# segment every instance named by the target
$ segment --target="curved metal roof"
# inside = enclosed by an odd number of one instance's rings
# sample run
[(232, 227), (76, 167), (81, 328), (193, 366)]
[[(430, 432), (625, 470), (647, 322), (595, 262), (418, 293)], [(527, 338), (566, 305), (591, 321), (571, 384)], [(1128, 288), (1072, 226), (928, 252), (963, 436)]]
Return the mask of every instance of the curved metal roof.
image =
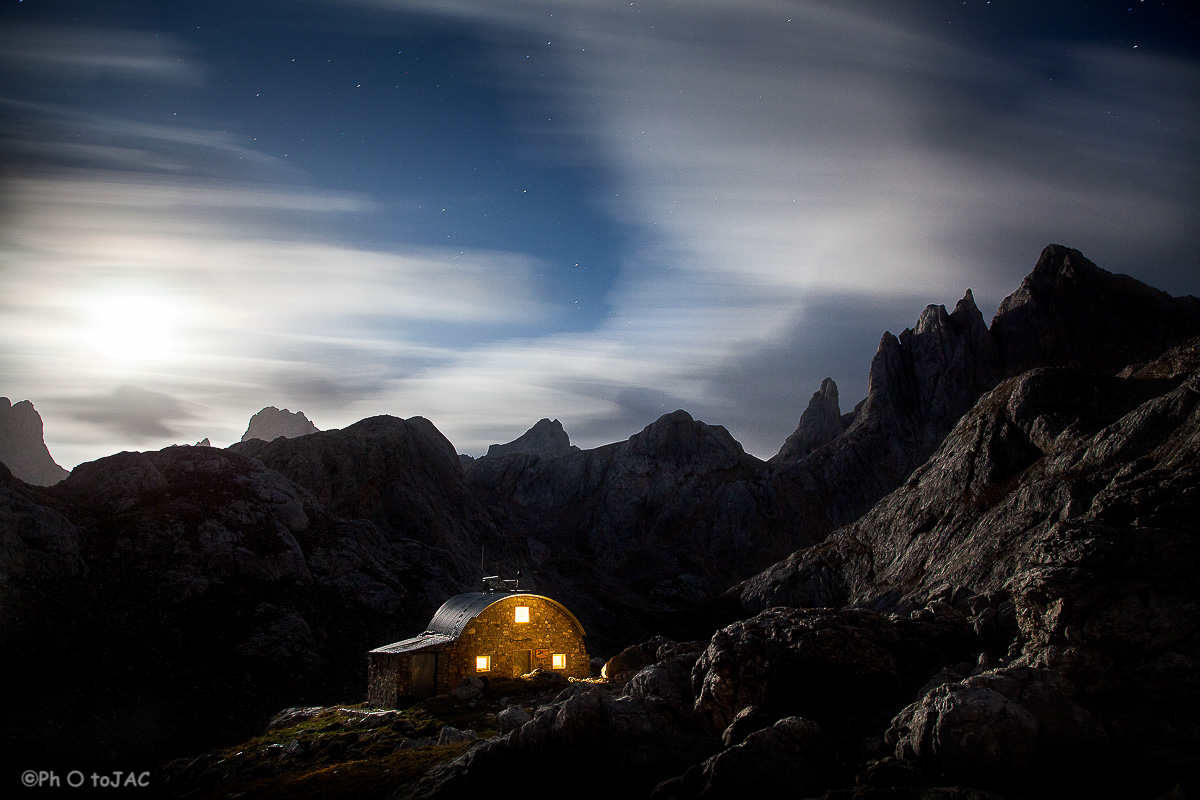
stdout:
[(547, 601), (562, 611), (573, 623), (581, 635), (586, 635), (582, 626), (574, 615), (559, 602), (545, 596), (521, 592), (475, 592), (456, 595), (448, 599), (438, 610), (429, 624), (427, 632), (456, 638), (461, 635), (467, 624), (490, 606), (505, 599), (521, 597), (532, 597)]
[(452, 642), (452, 638), (439, 634), (423, 633), (418, 636), (368, 651), (372, 653), (380, 653), (397, 654), (416, 651), (433, 646), (440, 646)]

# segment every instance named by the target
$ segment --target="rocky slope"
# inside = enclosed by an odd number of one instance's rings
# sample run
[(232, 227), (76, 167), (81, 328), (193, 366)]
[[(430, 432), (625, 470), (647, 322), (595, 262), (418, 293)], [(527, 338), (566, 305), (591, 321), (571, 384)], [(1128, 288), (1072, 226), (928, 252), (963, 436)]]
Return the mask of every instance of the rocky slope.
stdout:
[[(394, 797), (450, 798), (465, 789), (504, 784), (546, 759), (556, 775), (587, 774), (593, 796), (621, 794), (659, 798), (733, 798), (766, 791), (827, 798), (1015, 798), (1075, 796), (1186, 797), (1196, 791), (1200, 756), (1200, 605), (1198, 519), (1200, 515), (1200, 337), (1122, 369), (1072, 328), (1073, 346), (1026, 336), (1057, 367), (1035, 368), (998, 382), (957, 422), (928, 462), (860, 519), (741, 584), (735, 592), (747, 618), (719, 630), (690, 662), (679, 663), (679, 648), (661, 642), (621, 658), (626, 686), (581, 687), (541, 711), (518, 732), (488, 742), (396, 790)], [(644, 735), (680, 743), (639, 761)], [(1145, 358), (1147, 348), (1121, 343), (1123, 357)], [(1034, 294), (1045, 314), (1058, 314), (1053, 303)], [(1057, 270), (1069, 282), (1074, 270)]]
[(321, 500), (254, 458), (217, 448), (180, 446), (149, 453), (124, 453), (79, 466), (65, 483), (42, 490), (0, 474), (0, 626), (0, 650), (18, 654), (21, 689), (0, 710), (7, 752), (57, 763), (111, 765), (114, 760), (146, 764), (158, 758), (246, 734), (280, 706), (299, 699), (332, 701), (361, 693), (366, 649), (423, 629), (435, 607), (459, 588), (453, 563), (435, 543), (410, 538), (372, 519), (346, 519), (331, 515)]
[[(852, 525), (833, 534), (821, 547), (802, 551), (741, 585), (740, 599), (748, 611), (778, 605), (862, 606), (904, 612), (938, 600), (977, 617), (977, 628), (1000, 640), (1013, 636), (1005, 655), (1013, 664), (1052, 671), (1097, 717), (1122, 757), (1134, 760), (1150, 751), (1165, 765), (1195, 764), (1200, 748), (1200, 685), (1194, 665), (1200, 662), (1200, 591), (1194, 578), (1200, 565), (1196, 520), (1200, 514), (1200, 407), (1200, 343), (1198, 339), (1112, 377), (1069, 368), (1039, 369), (1005, 381), (978, 403), (933, 457), (902, 487)], [(942, 769), (948, 754), (920, 738), (930, 733), (909, 720), (896, 735), (897, 753)], [(924, 714), (922, 726), (934, 725), (961, 694), (971, 697), (975, 684), (967, 683), (943, 696), (926, 698), (909, 714)]]
[(15, 476), (28, 483), (44, 486), (52, 485), (66, 478), (69, 473), (54, 461), (44, 442), (43, 431), (43, 421), (31, 402), (23, 400), (13, 405), (8, 397), (0, 397), (0, 460)]
[(244, 442), (256, 439), (270, 442), (280, 437), (293, 438), (318, 432), (318, 428), (301, 412), (291, 412), (287, 409), (281, 410), (271, 405), (259, 411), (251, 417), (246, 431), (242, 436), (240, 441)]

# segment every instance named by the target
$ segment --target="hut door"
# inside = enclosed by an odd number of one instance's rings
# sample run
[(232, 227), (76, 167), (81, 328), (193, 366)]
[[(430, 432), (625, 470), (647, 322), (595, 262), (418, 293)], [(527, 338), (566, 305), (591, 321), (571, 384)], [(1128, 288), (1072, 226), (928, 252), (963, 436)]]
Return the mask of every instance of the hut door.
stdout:
[(436, 695), (436, 675), (437, 653), (416, 653), (411, 655), (411, 688), (414, 699), (418, 701), (432, 697)]
[(518, 676), (526, 674), (532, 671), (532, 650), (518, 650), (513, 653), (513, 666), (514, 676)]

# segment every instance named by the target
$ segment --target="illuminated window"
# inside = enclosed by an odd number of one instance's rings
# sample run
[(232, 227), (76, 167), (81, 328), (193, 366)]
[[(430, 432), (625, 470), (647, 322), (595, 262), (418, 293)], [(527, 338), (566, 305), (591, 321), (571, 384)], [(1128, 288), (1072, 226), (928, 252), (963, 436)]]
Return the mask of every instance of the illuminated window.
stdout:
[(490, 671), (490, 656), (476, 656), (476, 672), (486, 672)]
[(515, 607), (515, 622), (520, 623), (529, 623), (529, 607)]
[(553, 654), (551, 660), (552, 669), (566, 669), (566, 658), (565, 654)]

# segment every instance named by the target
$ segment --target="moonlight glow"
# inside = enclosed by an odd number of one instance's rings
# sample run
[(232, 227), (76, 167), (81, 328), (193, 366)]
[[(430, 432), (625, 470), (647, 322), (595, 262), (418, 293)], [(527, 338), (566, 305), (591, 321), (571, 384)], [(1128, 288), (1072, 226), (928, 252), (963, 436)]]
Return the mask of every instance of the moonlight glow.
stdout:
[(1200, 294), (1200, 24), (1187, 3), (933, 3), (908, 0), (616, 3), (597, 0), (330, 0), (213, 2), (0, 2), (0, 395), (36, 403), (52, 455), (67, 468), (129, 448), (237, 441), (252, 414), (269, 405), (303, 411), (322, 430), (379, 414), (429, 418), (461, 454), (478, 455), (553, 417), (582, 448), (622, 440), (676, 408), (726, 428), (754, 456), (777, 453), (826, 376), (836, 380), (843, 409), (861, 401), (880, 335), (909, 327), (927, 302), (953, 304), (970, 288), (986, 319), (1052, 242), (1078, 248), (1099, 264), (1175, 294)]
[(89, 300), (86, 307), (84, 341), (90, 351), (119, 364), (134, 366), (165, 362), (171, 358), (177, 349), (176, 339), (183, 310), (168, 298), (149, 294), (129, 293), (125, 294), (103, 294)]

